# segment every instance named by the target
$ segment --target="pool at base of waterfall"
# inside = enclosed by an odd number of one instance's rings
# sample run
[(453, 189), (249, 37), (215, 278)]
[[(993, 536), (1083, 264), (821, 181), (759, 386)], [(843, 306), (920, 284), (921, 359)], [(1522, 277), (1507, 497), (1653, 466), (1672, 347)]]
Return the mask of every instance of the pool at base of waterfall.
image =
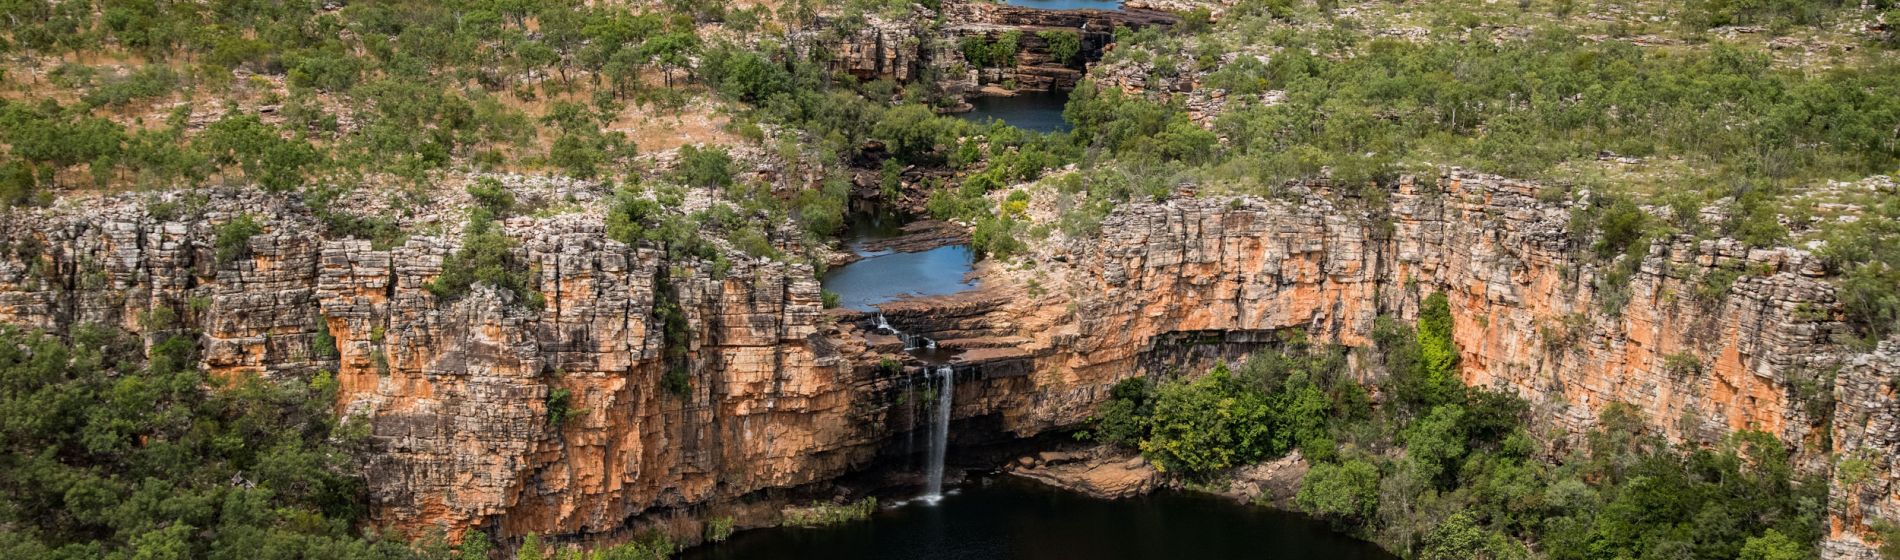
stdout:
[(935, 504), (915, 500), (882, 508), (866, 520), (819, 528), (775, 528), (740, 531), (726, 541), (687, 549), (682, 558), (704, 560), (775, 558), (829, 558), (941, 560), (1036, 559), (1321, 558), (1332, 560), (1396, 560), (1378, 547), (1332, 530), (1326, 523), (1295, 513), (1239, 504), (1223, 497), (1169, 490), (1134, 498), (1108, 501), (1011, 477), (980, 477), (948, 492)]

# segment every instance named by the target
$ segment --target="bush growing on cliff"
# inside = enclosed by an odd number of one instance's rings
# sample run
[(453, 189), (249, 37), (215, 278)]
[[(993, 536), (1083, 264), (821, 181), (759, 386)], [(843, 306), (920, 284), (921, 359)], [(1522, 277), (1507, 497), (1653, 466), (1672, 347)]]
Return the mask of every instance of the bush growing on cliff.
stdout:
[(1079, 33), (1065, 30), (1044, 30), (1037, 33), (1038, 37), (1044, 40), (1047, 44), (1050, 55), (1053, 59), (1065, 65), (1076, 63), (1076, 56), (1081, 52), (1081, 41)]
[(1870, 345), (1900, 331), (1900, 197), (1889, 197), (1869, 208), (1858, 220), (1840, 227), (1826, 237), (1826, 244), (1819, 252), (1830, 272), (1839, 275), (1837, 297), (1841, 303), (1845, 318), (1863, 337), (1863, 343)]
[[(1537, 441), (1525, 427), (1530, 405), (1512, 394), (1463, 387), (1444, 351), (1454, 351), (1448, 308), (1440, 295), (1426, 298), (1416, 330), (1382, 318), (1374, 336), (1391, 377), (1380, 386), (1390, 403), (1355, 421), (1334, 411), (1320, 414), (1329, 440), (1340, 442), (1338, 454), (1308, 453), (1313, 465), (1294, 501), (1304, 510), (1333, 520), (1391, 548), (1421, 558), (1523, 558), (1530, 542), (1552, 559), (1638, 558), (1661, 551), (1673, 557), (1707, 559), (1795, 555), (1810, 558), (1821, 534), (1827, 483), (1821, 478), (1796, 475), (1788, 450), (1768, 433), (1743, 432), (1708, 447), (1673, 448), (1627, 405), (1609, 405), (1582, 447), (1560, 462), (1539, 456)], [(1451, 373), (1441, 387), (1429, 382), (1438, 371)], [(1364, 453), (1387, 448), (1397, 453)]]
[(1373, 339), (1390, 377), (1384, 386), (1407, 410), (1421, 413), (1435, 406), (1455, 402), (1462, 397), (1463, 386), (1457, 370), (1458, 349), (1453, 342), (1452, 323), (1448, 299), (1441, 293), (1435, 293), (1422, 300), (1420, 314), (1415, 327), (1408, 327), (1384, 317), (1380, 318), (1375, 325)]
[(1326, 447), (1313, 453), (1325, 454), (1333, 452), (1325, 430), (1328, 417), (1359, 421), (1369, 412), (1364, 393), (1342, 378), (1344, 355), (1331, 348), (1315, 349), (1295, 340), (1280, 351), (1260, 351), (1233, 370), (1223, 364), (1196, 378), (1175, 380), (1155, 386), (1141, 377), (1120, 381), (1111, 390), (1111, 398), (1100, 406), (1088, 437), (1107, 443), (1136, 448), (1163, 470), (1201, 477), (1236, 466), (1282, 455), (1295, 448)]
[(465, 295), (475, 283), (487, 283), (512, 292), (527, 306), (538, 309), (542, 304), (542, 296), (532, 288), (530, 271), (514, 258), (515, 242), (501, 230), (499, 225), (491, 220), (471, 220), (465, 229), (461, 247), (443, 260), (442, 272), (426, 287), (432, 294), (444, 300), (453, 300)]
[(242, 214), (233, 219), (218, 225), (214, 230), (214, 244), (216, 260), (219, 266), (226, 266), (239, 259), (249, 255), (251, 238), (263, 232), (263, 226), (250, 214)]
[(551, 388), (545, 400), (546, 415), (548, 424), (558, 429), (563, 425), (565, 421), (579, 411), (574, 409), (571, 402), (572, 396), (570, 390), (563, 388)]
[(967, 62), (976, 67), (1001, 67), (1014, 65), (1021, 36), (1021, 31), (1012, 30), (1001, 33), (993, 40), (981, 35), (966, 36), (959, 40), (958, 47)]
[(680, 166), (675, 170), (676, 181), (687, 186), (706, 188), (722, 188), (731, 186), (734, 182), (734, 163), (730, 154), (724, 148), (687, 145), (679, 149)]

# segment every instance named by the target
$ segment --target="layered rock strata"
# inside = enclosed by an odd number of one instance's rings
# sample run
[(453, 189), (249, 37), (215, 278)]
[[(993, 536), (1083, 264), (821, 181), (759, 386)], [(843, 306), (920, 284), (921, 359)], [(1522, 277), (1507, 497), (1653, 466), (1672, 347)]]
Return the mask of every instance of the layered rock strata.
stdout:
[[(928, 76), (942, 81), (951, 92), (974, 93), (984, 84), (1012, 83), (1020, 91), (1072, 90), (1083, 77), (1086, 64), (1100, 58), (1117, 28), (1173, 24), (1178, 18), (1165, 12), (1136, 8), (1121, 10), (1046, 10), (989, 2), (945, 2), (940, 20), (937, 13), (917, 7), (908, 17), (866, 16), (862, 23), (844, 26), (851, 31), (840, 36), (818, 31), (835, 27), (835, 18), (818, 18), (819, 25), (793, 34), (794, 44), (802, 48), (801, 54), (823, 49), (829, 56), (833, 68), (864, 79), (889, 78), (903, 83)], [(960, 41), (974, 36), (992, 42), (1011, 32), (1018, 36), (1012, 64), (987, 69), (971, 63), (959, 50)], [(1080, 50), (1069, 59), (1059, 58), (1041, 33), (1049, 30), (1076, 34)]]
[[(511, 219), (504, 224), (545, 303), (535, 308), (511, 292), (481, 286), (455, 299), (440, 298), (426, 288), (457, 241), (420, 235), (392, 248), (312, 235), (320, 223), (292, 197), (219, 191), (200, 207), (125, 195), (9, 214), (0, 229), (0, 321), (61, 332), (81, 324), (107, 324), (145, 335), (188, 334), (197, 337), (202, 365), (215, 374), (297, 377), (335, 370), (342, 388), (338, 409), (368, 424), (365, 462), (376, 524), (399, 530), (480, 527), (505, 538), (529, 533), (593, 536), (673, 512), (716, 513), (723, 505), (819, 484), (898, 453), (918, 431), (931, 376), (919, 365), (883, 366), (904, 359), (901, 343), (869, 334), (870, 316), (820, 309), (819, 287), (808, 266), (741, 259), (720, 278), (709, 265), (613, 242), (595, 213)], [(1450, 295), (1466, 382), (1516, 392), (1533, 401), (1540, 425), (1580, 433), (1611, 403), (1630, 403), (1674, 439), (1706, 442), (1740, 429), (1766, 430), (1793, 444), (1809, 469), (1833, 473), (1831, 558), (1867, 558), (1866, 523), (1900, 514), (1893, 488), (1900, 340), (1871, 351), (1853, 350), (1818, 262), (1803, 251), (1750, 249), (1728, 240), (1663, 239), (1634, 265), (1596, 259), (1569, 229), (1569, 207), (1541, 201), (1537, 184), (1455, 172), (1398, 183), (1387, 207), (1320, 189), (1272, 199), (1182, 199), (1124, 206), (1090, 236), (1039, 248), (1031, 267), (984, 266), (983, 291), (885, 306), (892, 324), (958, 350), (954, 442), (998, 435), (1025, 437), (1083, 423), (1117, 380), (1136, 375), (1176, 375), (1277, 341), (1277, 333), (1296, 328), (1319, 340), (1364, 346), (1380, 314), (1409, 320), (1422, 297), (1437, 290)], [(264, 222), (264, 232), (220, 251), (217, 226), (246, 213)], [(662, 306), (676, 306), (687, 327), (670, 338), (656, 318)], [(683, 365), (687, 389), (666, 390), (668, 370)], [(1603, 281), (1614, 267), (1627, 267), (1626, 284)]]
[[(109, 324), (154, 338), (171, 332), (196, 335), (203, 366), (216, 375), (308, 376), (319, 370), (335, 371), (341, 387), (339, 410), (368, 424), (365, 464), (374, 523), (400, 531), (483, 527), (502, 536), (612, 532), (643, 512), (721, 502), (764, 488), (790, 488), (835, 477), (871, 461), (885, 433), (864, 395), (889, 393), (892, 376), (843, 357), (863, 349), (861, 337), (839, 335), (821, 312), (818, 284), (809, 266), (740, 260), (725, 277), (714, 277), (704, 262), (668, 262), (659, 252), (609, 241), (598, 215), (509, 220), (505, 225), (545, 302), (537, 309), (508, 291), (478, 284), (467, 296), (444, 300), (426, 289), (456, 245), (453, 240), (418, 236), (397, 247), (376, 250), (366, 241), (319, 238), (317, 221), (292, 200), (242, 193), (217, 193), (200, 212), (170, 217), (171, 202), (148, 203), (128, 197), (80, 203), (74, 208), (12, 213), (0, 229), (11, 248), (0, 262), (0, 320), (59, 333), (81, 324)], [(218, 258), (217, 225), (240, 215), (256, 216), (265, 226), (231, 259)], [(664, 389), (669, 345), (681, 346), (689, 387), (683, 394)], [(676, 305), (686, 320), (685, 334), (669, 341), (654, 318), (659, 305)]]

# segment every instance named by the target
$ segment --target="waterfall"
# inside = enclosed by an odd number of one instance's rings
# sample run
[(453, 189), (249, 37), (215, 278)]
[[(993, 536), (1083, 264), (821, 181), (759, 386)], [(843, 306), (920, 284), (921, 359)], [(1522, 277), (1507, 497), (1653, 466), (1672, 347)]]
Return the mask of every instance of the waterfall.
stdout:
[(935, 421), (932, 426), (932, 437), (927, 474), (926, 494), (921, 498), (928, 503), (936, 503), (942, 496), (945, 457), (947, 450), (947, 440), (955, 387), (953, 369), (947, 365), (938, 367), (937, 372), (942, 379), (939, 391)]
[(882, 313), (877, 313), (875, 328), (885, 333), (896, 336), (904, 345), (904, 350), (908, 351), (920, 349), (937, 349), (937, 341), (927, 337), (909, 334), (894, 328)]

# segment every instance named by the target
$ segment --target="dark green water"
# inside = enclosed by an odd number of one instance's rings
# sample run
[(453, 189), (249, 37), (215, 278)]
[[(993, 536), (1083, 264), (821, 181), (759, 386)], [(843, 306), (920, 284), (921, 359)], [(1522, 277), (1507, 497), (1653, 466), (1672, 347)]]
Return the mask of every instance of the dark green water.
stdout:
[(1014, 96), (976, 96), (969, 100), (974, 110), (961, 115), (966, 119), (979, 123), (995, 120), (1026, 130), (1041, 132), (1061, 132), (1071, 130), (1073, 126), (1064, 119), (1063, 113), (1068, 97), (1068, 92), (1022, 92)]
[(1396, 560), (1373, 545), (1332, 531), (1323, 523), (1296, 514), (1237, 504), (1225, 498), (1169, 491), (1127, 500), (1103, 500), (1006, 477), (975, 479), (934, 506), (914, 503), (883, 509), (866, 521), (819, 529), (775, 528), (739, 532), (726, 542), (688, 549), (683, 558), (705, 560), (785, 558), (962, 560), (1011, 559), (1220, 559), (1224, 558), (1358, 560)]

